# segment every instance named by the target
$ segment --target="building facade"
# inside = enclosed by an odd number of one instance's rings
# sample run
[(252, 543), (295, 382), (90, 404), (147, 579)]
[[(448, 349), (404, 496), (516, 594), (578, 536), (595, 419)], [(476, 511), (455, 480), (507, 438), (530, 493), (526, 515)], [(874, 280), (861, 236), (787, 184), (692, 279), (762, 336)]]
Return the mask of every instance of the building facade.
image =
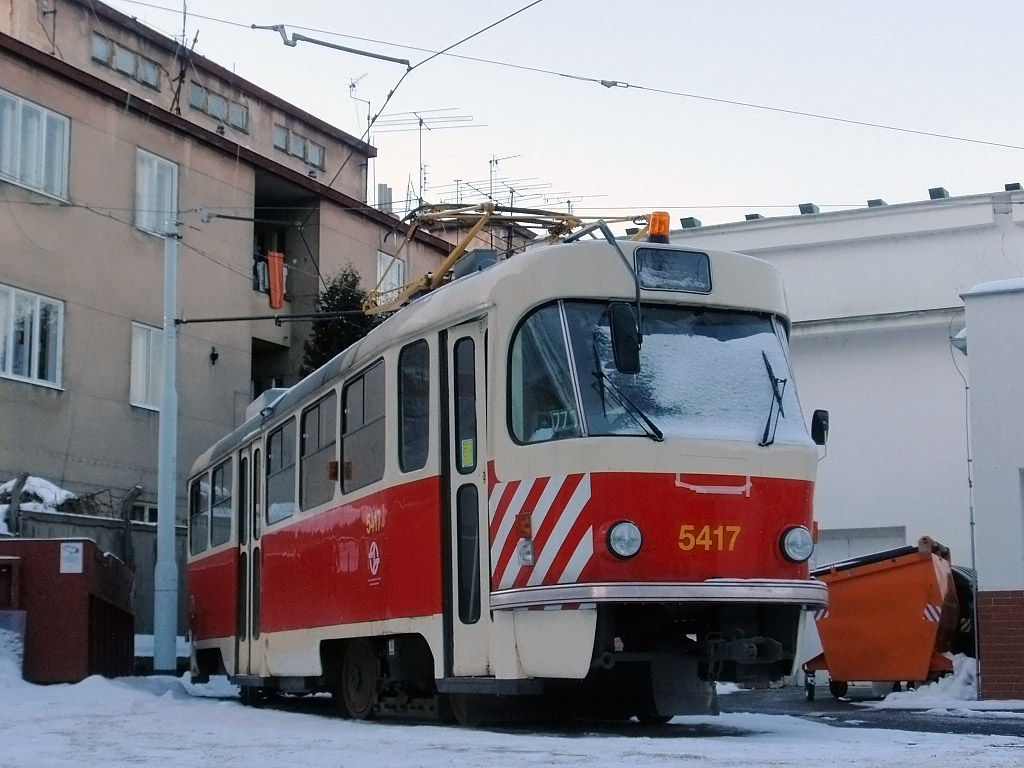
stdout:
[[(314, 311), (319, 292), (334, 273), (350, 264), (361, 274), (364, 288), (373, 288), (382, 262), (397, 246), (395, 218), (366, 206), (366, 169), (374, 148), (108, 7), (91, 0), (5, 0), (0, 3), (0, 243), (0, 479), (26, 472), (42, 477), (80, 495), (106, 494), (114, 507), (138, 485), (140, 508), (148, 515), (156, 501), (156, 463), (162, 362), (163, 264), (167, 221), (178, 221), (178, 317), (188, 319), (274, 315), (282, 319), (181, 325), (177, 343), (179, 413), (178, 510), (184, 510), (184, 478), (197, 454), (243, 421), (246, 405), (264, 389), (296, 382), (310, 322), (288, 322), (290, 316)], [(432, 270), (451, 250), (446, 242), (424, 233), (402, 252), (402, 270), (412, 276)], [(284, 296), (273, 295), (276, 279)]]
[(974, 472), (974, 506), (977, 532), (979, 653), (981, 658), (980, 687), (982, 698), (1024, 699), (1024, 674), (1019, 661), (1024, 647), (1024, 399), (1021, 395), (1021, 382), (1024, 375), (1024, 279), (1018, 278), (981, 283), (964, 294), (967, 324), (967, 350), (972, 365), (970, 418)]

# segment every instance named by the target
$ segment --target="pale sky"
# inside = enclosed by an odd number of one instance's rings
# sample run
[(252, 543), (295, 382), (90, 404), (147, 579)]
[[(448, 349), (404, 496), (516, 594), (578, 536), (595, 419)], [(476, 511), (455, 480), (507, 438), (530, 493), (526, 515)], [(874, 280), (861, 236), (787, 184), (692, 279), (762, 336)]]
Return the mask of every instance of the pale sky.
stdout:
[[(929, 187), (945, 186), (953, 196), (1001, 190), (1005, 182), (1024, 181), (1024, 103), (1017, 90), (1019, 37), (1024, 27), (1024, 3), (1013, 0), (981, 0), (970, 5), (950, 0), (860, 0), (855, 3), (736, 0), (545, 0), (452, 50), (456, 54), (582, 77), (588, 81), (441, 55), (415, 68), (397, 87), (370, 139), (379, 152), (370, 181), (390, 184), (398, 201), (410, 183), (419, 189), (419, 132), (383, 133), (388, 114), (417, 112), (425, 118), (458, 117), (422, 134), (422, 160), (427, 166), (426, 200), (453, 202), (457, 178), (488, 193), (494, 157), (494, 196), (507, 204), (512, 186), (517, 204), (555, 208), (593, 215), (638, 213), (658, 209), (712, 223), (741, 220), (746, 212), (774, 216), (796, 214), (799, 202), (814, 202), (824, 210), (863, 206), (870, 197), (896, 203), (927, 199)], [(267, 0), (187, 0), (186, 34), (190, 42), (198, 31), (197, 51), (353, 135), (363, 135), (368, 103), (376, 115), (406, 68), (306, 43), (287, 48), (275, 32), (249, 29), (251, 24), (286, 24), (290, 32), (418, 62), (455, 42), (529, 4), (529, 0), (379, 0), (373, 3), (326, 0), (284, 3)], [(181, 0), (108, 0), (113, 6), (170, 35), (182, 34)], [(1008, 148), (892, 131), (655, 92), (678, 92), (1021, 147)], [(631, 88), (606, 88), (588, 78), (629, 83)]]

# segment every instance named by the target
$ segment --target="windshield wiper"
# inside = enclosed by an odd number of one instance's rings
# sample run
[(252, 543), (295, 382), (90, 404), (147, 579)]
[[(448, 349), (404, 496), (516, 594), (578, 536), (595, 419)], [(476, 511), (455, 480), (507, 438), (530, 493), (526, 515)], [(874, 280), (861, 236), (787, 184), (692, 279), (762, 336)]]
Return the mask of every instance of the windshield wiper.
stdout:
[[(783, 394), (788, 380), (777, 378), (774, 373), (766, 353), (762, 350), (763, 361), (771, 384), (773, 395), (762, 439), (758, 445), (763, 447), (774, 443), (778, 420), (780, 416), (785, 416), (783, 404)], [(776, 403), (779, 411), (775, 414)], [(775, 412), (774, 423), (772, 417)]]
[(642, 427), (651, 439), (659, 442), (664, 440), (663, 432), (658, 428), (650, 418), (645, 415), (641, 409), (637, 406), (600, 370), (596, 370), (592, 373), (598, 380), (602, 393), (606, 391), (617, 403), (638, 425)]

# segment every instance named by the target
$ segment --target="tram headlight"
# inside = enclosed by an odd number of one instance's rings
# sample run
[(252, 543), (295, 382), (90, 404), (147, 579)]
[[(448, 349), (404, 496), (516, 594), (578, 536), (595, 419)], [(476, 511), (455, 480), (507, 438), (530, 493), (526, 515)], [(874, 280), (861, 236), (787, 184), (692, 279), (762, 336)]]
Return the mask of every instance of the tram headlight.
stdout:
[(630, 558), (638, 553), (642, 544), (642, 537), (639, 527), (633, 522), (624, 520), (611, 525), (607, 535), (607, 543), (610, 551), (619, 558)]
[(785, 558), (791, 562), (800, 563), (810, 558), (814, 548), (813, 536), (804, 526), (795, 526), (786, 530), (780, 540), (780, 548)]

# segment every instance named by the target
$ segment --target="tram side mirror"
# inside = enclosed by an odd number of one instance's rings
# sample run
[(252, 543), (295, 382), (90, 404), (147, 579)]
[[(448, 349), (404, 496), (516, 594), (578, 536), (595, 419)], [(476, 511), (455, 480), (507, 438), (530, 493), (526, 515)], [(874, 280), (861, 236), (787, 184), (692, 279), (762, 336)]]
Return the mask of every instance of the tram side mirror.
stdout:
[(625, 374), (637, 374), (640, 370), (640, 338), (635, 314), (631, 305), (623, 302), (614, 302), (609, 305), (611, 340), (615, 366), (618, 371)]
[(820, 409), (813, 412), (811, 426), (811, 434), (813, 442), (817, 445), (825, 445), (827, 441), (829, 428), (829, 411)]

